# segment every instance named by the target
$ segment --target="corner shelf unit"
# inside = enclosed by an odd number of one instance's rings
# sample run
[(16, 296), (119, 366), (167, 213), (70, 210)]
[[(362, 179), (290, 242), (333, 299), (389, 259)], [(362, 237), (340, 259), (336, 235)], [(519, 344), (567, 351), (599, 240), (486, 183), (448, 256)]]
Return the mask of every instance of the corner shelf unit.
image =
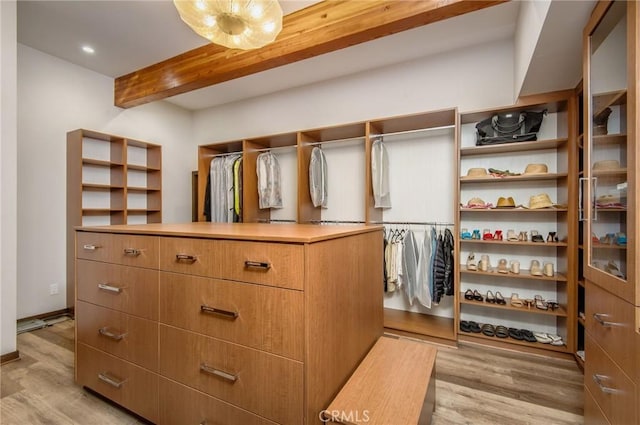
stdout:
[[(260, 137), (200, 145), (198, 151), (198, 187), (198, 206), (204, 206), (207, 182), (211, 161), (216, 156), (234, 153), (242, 154), (243, 181), (242, 186), (242, 222), (274, 222), (287, 221), (299, 223), (347, 223), (384, 224), (383, 209), (374, 207), (371, 158), (373, 141), (377, 136), (389, 137), (401, 134), (443, 129), (449, 132), (451, 153), (455, 158), (454, 153), (458, 113), (456, 108), (392, 117)], [(283, 184), (283, 200), (284, 210), (259, 209), (256, 164), (258, 154), (271, 149), (275, 154), (286, 158), (288, 170), (282, 165), (282, 179), (295, 179), (295, 191), (286, 192)], [(407, 332), (449, 342), (456, 341), (455, 322), (454, 317), (444, 317), (395, 309), (385, 309), (385, 327), (395, 332)], [(329, 185), (329, 190), (333, 191), (327, 209), (313, 206), (309, 190), (309, 165), (312, 148), (321, 145), (331, 165), (330, 152), (336, 149), (335, 160), (339, 160), (343, 152), (354, 160), (343, 167), (330, 169), (328, 178), (336, 178)], [(337, 206), (347, 211), (342, 215), (337, 213), (331, 199), (338, 192), (350, 193), (349, 199), (344, 198), (340, 201), (350, 203)], [(199, 208), (197, 221), (205, 221), (204, 208)], [(331, 218), (351, 214), (343, 220), (335, 220)], [(457, 303), (457, 290), (451, 298)], [(454, 227), (451, 233), (457, 233)]]
[(75, 248), (74, 227), (84, 225), (97, 225), (158, 223), (162, 222), (162, 167), (161, 146), (124, 137), (83, 129), (67, 132), (67, 307), (73, 307), (74, 299), (73, 289)]
[[(503, 240), (456, 239), (456, 251), (459, 264), (455, 285), (460, 293), (456, 316), (456, 330), (461, 319), (559, 335), (565, 344), (560, 346), (494, 337), (458, 330), (458, 339), (535, 352), (548, 351), (563, 353), (574, 353), (576, 344), (577, 290), (577, 179), (570, 177), (576, 175), (578, 164), (576, 145), (577, 106), (574, 90), (537, 95), (521, 98), (516, 105), (474, 112), (461, 113), (457, 163), (458, 175), (456, 228), (470, 231), (477, 229), (483, 233), (486, 228), (493, 234), (497, 230), (503, 230)], [(496, 145), (476, 146), (475, 124), (498, 113), (528, 110), (539, 111), (545, 109), (549, 112), (544, 119), (536, 141), (509, 143)], [(546, 193), (558, 207), (533, 210), (521, 207), (505, 209), (492, 208), (480, 209), (463, 207), (472, 198), (477, 197), (488, 203), (497, 204), (498, 197), (513, 197), (517, 206), (528, 206), (530, 196)], [(518, 294), (519, 299), (529, 299), (540, 293), (543, 299), (556, 301), (560, 306), (554, 310), (510, 306), (511, 294)], [(477, 290), (483, 295), (488, 291), (500, 291), (508, 305), (504, 306), (483, 302), (466, 300), (463, 295), (467, 289)], [(508, 170), (523, 174), (499, 178), (466, 178), (468, 169), (477, 168)], [(493, 272), (466, 271), (467, 256), (472, 252), (478, 262), (483, 254), (488, 255)], [(532, 276), (528, 269), (531, 260), (539, 260), (541, 265), (550, 261), (554, 266), (554, 276)], [(519, 274), (495, 272), (498, 259), (517, 260), (522, 264)], [(539, 175), (524, 175), (526, 164), (543, 163), (548, 166), (548, 173)], [(531, 242), (531, 230), (537, 230), (546, 241), (548, 232), (556, 232), (559, 240), (550, 242)], [(509, 229), (528, 232), (528, 241), (507, 241), (506, 236)]]

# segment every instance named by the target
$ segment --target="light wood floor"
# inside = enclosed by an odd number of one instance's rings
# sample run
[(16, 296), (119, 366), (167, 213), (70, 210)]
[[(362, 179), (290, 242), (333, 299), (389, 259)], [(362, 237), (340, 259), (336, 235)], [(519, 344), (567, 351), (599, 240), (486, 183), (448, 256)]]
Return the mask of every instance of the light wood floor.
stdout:
[[(544, 357), (538, 357), (462, 343), (458, 349), (439, 347), (436, 365), (436, 408), (432, 425), (498, 425), (536, 424), (545, 425), (583, 424), (583, 403), (582, 374), (574, 362)], [(75, 385), (73, 379), (74, 320), (68, 320), (46, 328), (18, 335), (18, 347), (22, 360), (1, 366), (0, 424), (5, 425), (45, 424), (49, 425), (68, 424), (90, 425), (139, 424), (143, 422)]]

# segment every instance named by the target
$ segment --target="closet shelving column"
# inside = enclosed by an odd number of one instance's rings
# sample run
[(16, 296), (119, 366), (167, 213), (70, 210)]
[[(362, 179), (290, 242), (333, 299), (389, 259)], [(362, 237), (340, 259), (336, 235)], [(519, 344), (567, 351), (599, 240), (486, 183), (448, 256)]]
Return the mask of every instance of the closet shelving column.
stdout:
[[(576, 101), (572, 90), (521, 98), (517, 105), (476, 112), (462, 113), (460, 118), (459, 159), (458, 223), (459, 229), (471, 232), (477, 228), (481, 234), (481, 239), (459, 239), (459, 293), (458, 318), (477, 322), (561, 335), (565, 345), (557, 346), (508, 338), (489, 337), (481, 333), (458, 332), (459, 339), (501, 346), (508, 346), (527, 351), (541, 349), (573, 354), (576, 341), (576, 309), (577, 213), (577, 157), (575, 146)], [(475, 124), (497, 113), (544, 109), (548, 111), (536, 141), (484, 146), (475, 146)], [(546, 193), (559, 207), (544, 209), (486, 209), (464, 208), (470, 199), (477, 197), (495, 206), (499, 197), (514, 197), (516, 205), (528, 205), (530, 196)], [(509, 176), (498, 178), (466, 178), (469, 168), (493, 168), (522, 173), (529, 163), (545, 163), (550, 171), (546, 174)], [(552, 310), (512, 306), (509, 301), (512, 294), (517, 294), (520, 299), (533, 299), (534, 295), (541, 294), (545, 300), (558, 301), (559, 308)], [(478, 290), (484, 298), (488, 290), (501, 292), (507, 305), (464, 299), (465, 290)], [(542, 267), (547, 260), (554, 264), (554, 276), (531, 276), (529, 268), (530, 261), (538, 259)], [(483, 254), (489, 255), (491, 271), (467, 270), (466, 264), (469, 253), (474, 253), (477, 263)], [(497, 273), (497, 263), (500, 258), (521, 261), (520, 273)], [(527, 232), (528, 241), (507, 241), (508, 229)], [(482, 240), (485, 228), (495, 235), (495, 230), (503, 230), (503, 240)], [(531, 230), (538, 230), (545, 240), (543, 243), (531, 241)], [(547, 236), (552, 230), (560, 237), (558, 242), (547, 242)]]
[[(399, 223), (420, 223), (425, 225), (417, 225), (422, 229), (430, 229), (429, 223), (452, 223), (455, 209), (454, 186), (452, 182), (456, 181), (457, 170), (447, 162), (447, 154), (451, 159), (451, 163), (455, 165), (455, 141), (457, 137), (457, 108), (374, 120), (368, 122), (366, 151), (367, 165), (367, 184), (366, 203), (367, 223), (385, 223), (385, 217), (403, 217), (391, 221)], [(429, 157), (413, 157), (421, 165), (418, 171), (405, 174), (411, 178), (401, 183), (405, 188), (409, 188), (409, 192), (425, 185), (434, 190), (433, 194), (414, 193), (412, 197), (401, 197), (392, 191), (392, 208), (388, 209), (375, 208), (371, 183), (371, 144), (375, 138), (380, 137), (389, 142), (389, 148), (394, 143), (406, 143), (415, 147), (415, 143), (428, 143), (437, 132), (440, 141), (444, 138), (450, 140), (445, 153), (434, 150)], [(443, 297), (440, 306), (432, 306), (431, 310), (422, 307), (419, 311), (412, 311), (396, 308), (384, 308), (384, 326), (392, 332), (417, 334), (449, 344), (456, 340), (455, 307), (458, 301), (457, 289), (452, 297)], [(435, 176), (429, 174), (429, 169), (433, 170), (438, 160), (452, 174)], [(425, 216), (416, 217), (415, 212), (425, 205), (418, 206), (419, 202), (426, 203), (428, 211)], [(403, 164), (390, 163), (390, 174), (393, 174), (393, 168)], [(451, 230), (455, 237), (457, 231), (454, 225)], [(400, 137), (403, 141), (393, 139)]]
[(242, 140), (236, 140), (198, 146), (198, 198), (197, 202), (198, 212), (198, 221), (205, 221), (204, 210), (205, 198), (207, 182), (207, 178), (210, 172), (210, 166), (213, 158), (220, 155), (226, 155), (234, 153), (242, 154), (243, 144)]
[[(126, 169), (127, 180), (126, 193), (127, 206), (126, 213), (126, 221), (129, 225), (135, 222), (150, 223), (160, 223), (162, 219), (162, 186), (161, 167), (162, 163), (161, 146), (132, 139), (126, 139), (127, 152)], [(137, 220), (133, 216), (143, 216)]]
[[(583, 269), (583, 259), (585, 258), (584, 245), (584, 212), (578, 196), (578, 233), (576, 267), (576, 277), (577, 281), (576, 292), (576, 307), (577, 311), (576, 322), (576, 343), (574, 356), (579, 367), (584, 371), (585, 361), (578, 353), (578, 351), (584, 352), (585, 343), (584, 339), (585, 329), (585, 283)], [(575, 149), (578, 163), (577, 169), (579, 178), (584, 178), (584, 134), (583, 129), (584, 123), (583, 116), (584, 112), (583, 93), (583, 83), (581, 80), (575, 91), (578, 112), (576, 122), (576, 127), (577, 141)], [(580, 192), (580, 183), (578, 189)]]
[[(327, 216), (327, 210), (323, 215), (323, 208), (314, 206), (312, 202), (309, 187), (309, 169), (311, 154), (314, 147), (319, 146), (324, 148), (328, 164), (328, 178), (333, 182), (338, 181), (345, 185), (353, 181), (356, 174), (355, 164), (348, 168), (342, 168), (336, 167), (335, 161), (331, 162), (330, 153), (334, 148), (339, 149), (354, 143), (365, 144), (366, 123), (358, 122), (343, 125), (307, 130), (298, 133), (298, 205), (297, 222), (302, 223), (315, 223), (322, 222)], [(345, 188), (335, 187), (329, 182), (329, 208), (342, 208), (339, 197)], [(355, 212), (349, 211), (348, 221), (364, 221), (365, 214), (360, 211)], [(356, 206), (360, 210), (364, 210), (364, 202)]]

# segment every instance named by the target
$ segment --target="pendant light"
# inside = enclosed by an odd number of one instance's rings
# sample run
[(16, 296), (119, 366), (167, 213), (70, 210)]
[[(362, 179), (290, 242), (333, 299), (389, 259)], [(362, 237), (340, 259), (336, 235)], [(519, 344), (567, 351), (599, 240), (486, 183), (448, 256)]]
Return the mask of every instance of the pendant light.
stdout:
[(216, 44), (230, 48), (246, 50), (260, 48), (274, 41), (281, 30), (283, 13), (280, 5), (277, 0), (173, 0), (182, 20), (198, 34)]

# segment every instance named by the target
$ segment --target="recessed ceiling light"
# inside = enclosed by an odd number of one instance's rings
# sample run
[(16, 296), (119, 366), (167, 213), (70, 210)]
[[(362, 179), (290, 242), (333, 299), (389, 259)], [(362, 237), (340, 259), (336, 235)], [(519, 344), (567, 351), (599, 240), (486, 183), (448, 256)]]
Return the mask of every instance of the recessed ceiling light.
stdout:
[(95, 52), (94, 48), (90, 47), (92, 46), (85, 45), (81, 47), (83, 48), (82, 49), (85, 53), (90, 54), (94, 54)]

